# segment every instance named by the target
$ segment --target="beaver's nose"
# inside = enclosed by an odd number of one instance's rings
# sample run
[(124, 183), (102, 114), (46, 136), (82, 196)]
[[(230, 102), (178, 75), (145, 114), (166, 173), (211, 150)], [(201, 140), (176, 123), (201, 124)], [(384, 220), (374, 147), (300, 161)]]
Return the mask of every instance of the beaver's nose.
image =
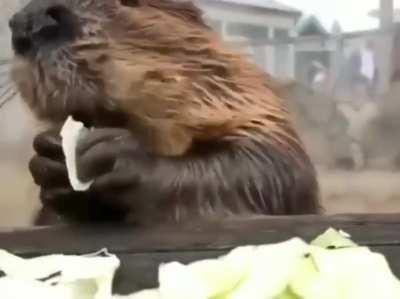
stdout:
[(12, 43), (15, 53), (22, 56), (33, 55), (42, 49), (53, 49), (58, 47), (66, 42), (74, 39), (76, 30), (75, 19), (72, 13), (66, 7), (59, 5), (52, 5), (50, 0), (48, 5), (43, 5), (43, 0), (40, 6), (29, 5), (24, 9), (13, 16), (9, 23), (10, 28), (12, 32)]

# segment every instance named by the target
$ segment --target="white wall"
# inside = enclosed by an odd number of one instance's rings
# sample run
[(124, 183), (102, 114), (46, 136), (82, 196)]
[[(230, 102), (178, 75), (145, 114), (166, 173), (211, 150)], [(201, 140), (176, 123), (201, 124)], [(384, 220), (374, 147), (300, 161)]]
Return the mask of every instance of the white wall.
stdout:
[[(197, 0), (196, 2), (200, 8), (204, 11), (205, 17), (213, 22), (217, 21), (222, 27), (220, 32), (225, 40), (231, 41), (242, 40), (239, 37), (230, 35), (227, 31), (228, 24), (233, 23), (238, 23), (247, 24), (265, 27), (266, 33), (265, 38), (273, 38), (275, 29), (286, 29), (290, 33), (296, 24), (296, 21), (294, 17), (269, 11), (264, 9), (259, 9), (251, 7), (232, 5), (225, 3), (213, 3)], [(252, 47), (252, 51), (264, 56), (264, 59), (258, 59), (258, 65), (264, 70), (274, 75), (279, 70), (280, 75), (291, 78), (294, 74), (293, 69), (294, 50), (290, 48), (284, 53), (285, 57), (275, 55), (276, 48), (269, 46), (261, 45)], [(277, 65), (277, 63), (285, 63), (285, 66)], [(275, 60), (275, 56), (279, 57), (279, 62)]]
[(246, 8), (246, 6), (235, 6), (223, 3), (218, 3), (212, 4), (203, 2), (200, 0), (195, 1), (204, 12), (206, 17), (219, 20), (228, 21), (243, 22), (249, 24), (261, 25), (271, 27), (293, 28), (295, 24), (294, 18), (283, 15), (281, 15), (266, 10), (253, 8)]

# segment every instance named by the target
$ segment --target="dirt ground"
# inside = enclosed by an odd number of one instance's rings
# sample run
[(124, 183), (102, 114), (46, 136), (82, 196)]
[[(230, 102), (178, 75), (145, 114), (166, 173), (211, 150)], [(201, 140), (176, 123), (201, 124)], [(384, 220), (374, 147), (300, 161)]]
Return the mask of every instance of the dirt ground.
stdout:
[(321, 189), (323, 204), (328, 214), (346, 213), (389, 213), (400, 212), (400, 173), (381, 170), (368, 170), (356, 172), (352, 171), (329, 171), (319, 170), (319, 181)]

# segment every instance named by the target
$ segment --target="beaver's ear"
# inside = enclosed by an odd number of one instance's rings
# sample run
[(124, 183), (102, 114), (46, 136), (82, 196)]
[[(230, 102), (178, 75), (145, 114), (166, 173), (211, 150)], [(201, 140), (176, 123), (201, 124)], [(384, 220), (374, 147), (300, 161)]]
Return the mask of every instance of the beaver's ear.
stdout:
[(121, 5), (131, 7), (136, 7), (140, 5), (141, 4), (141, 0), (119, 0)]

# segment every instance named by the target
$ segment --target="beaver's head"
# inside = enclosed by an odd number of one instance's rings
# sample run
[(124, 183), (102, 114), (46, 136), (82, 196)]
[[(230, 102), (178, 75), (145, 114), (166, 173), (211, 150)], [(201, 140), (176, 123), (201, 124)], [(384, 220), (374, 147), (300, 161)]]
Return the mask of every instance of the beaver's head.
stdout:
[[(62, 121), (70, 113), (80, 111), (87, 114), (96, 111), (112, 111), (120, 109), (114, 99), (135, 93), (138, 98), (145, 99), (144, 93), (156, 93), (170, 88), (160, 88), (168, 84), (177, 84), (180, 78), (177, 74), (196, 67), (195, 56), (207, 55), (204, 45), (208, 40), (209, 31), (202, 21), (199, 11), (190, 3), (171, 0), (32, 0), (29, 4), (11, 18), (10, 25), (15, 56), (12, 77), (23, 98), (36, 113), (39, 118), (52, 121)], [(152, 85), (144, 89), (145, 81)], [(145, 103), (156, 107), (159, 103)]]

